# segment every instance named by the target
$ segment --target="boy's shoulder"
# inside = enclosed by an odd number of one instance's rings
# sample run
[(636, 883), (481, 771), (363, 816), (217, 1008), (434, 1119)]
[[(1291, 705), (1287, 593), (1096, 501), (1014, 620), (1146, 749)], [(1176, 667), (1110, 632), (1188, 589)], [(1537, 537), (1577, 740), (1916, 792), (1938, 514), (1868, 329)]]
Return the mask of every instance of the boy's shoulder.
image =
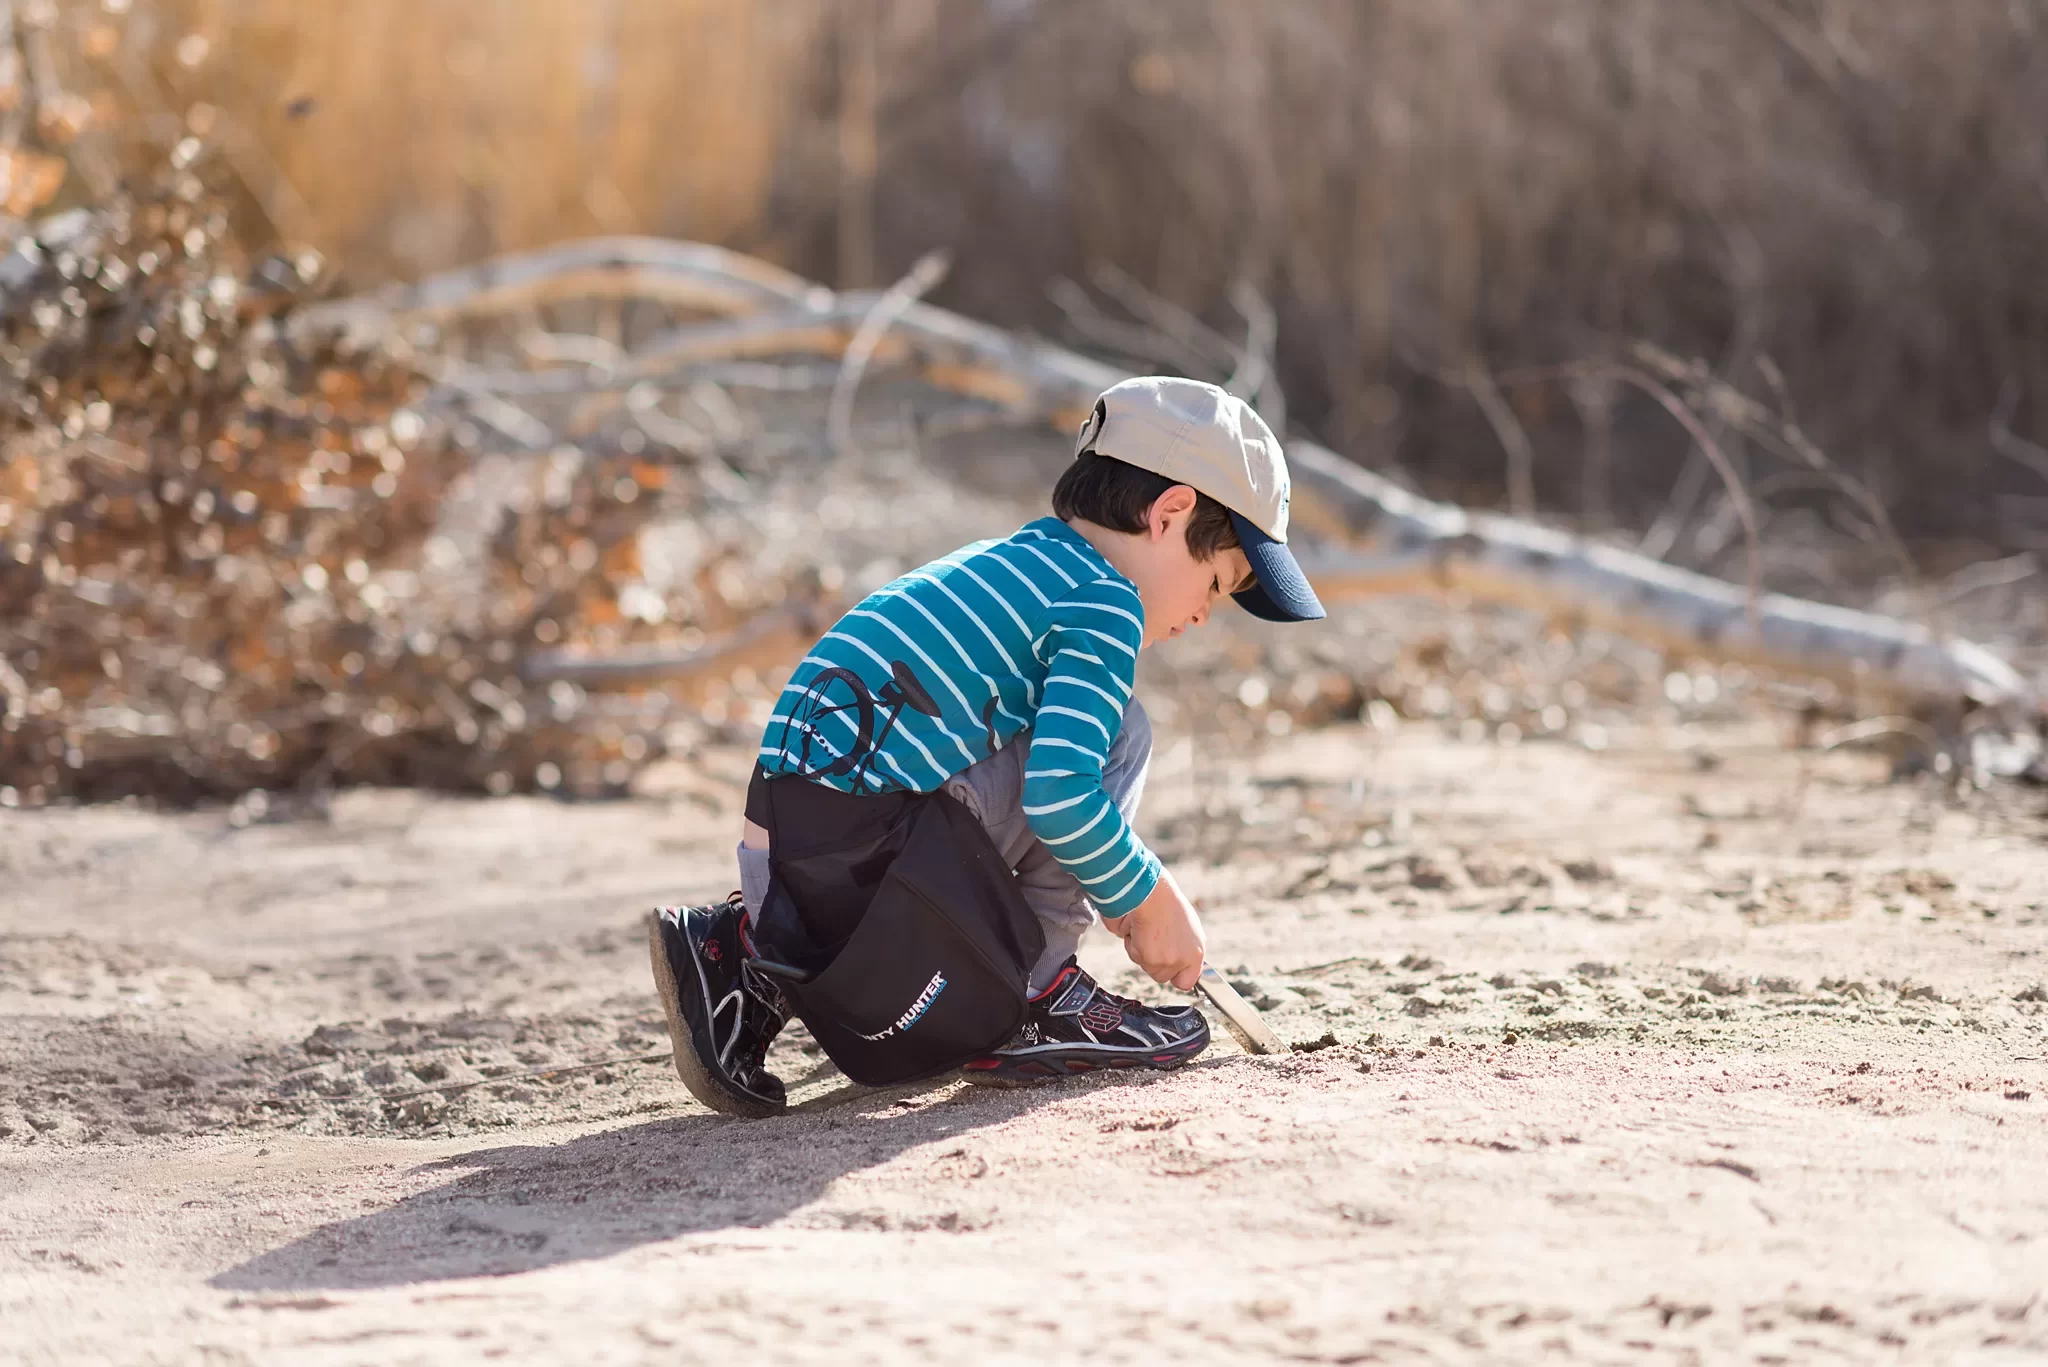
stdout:
[(1032, 596), (1047, 604), (1097, 586), (1114, 595), (1125, 590), (1135, 596), (1136, 588), (1099, 553), (1087, 540), (1060, 519), (1048, 515), (1028, 522), (1009, 535), (972, 542), (926, 567), (928, 571), (989, 555), (1018, 573), (1015, 577), (1029, 582)]

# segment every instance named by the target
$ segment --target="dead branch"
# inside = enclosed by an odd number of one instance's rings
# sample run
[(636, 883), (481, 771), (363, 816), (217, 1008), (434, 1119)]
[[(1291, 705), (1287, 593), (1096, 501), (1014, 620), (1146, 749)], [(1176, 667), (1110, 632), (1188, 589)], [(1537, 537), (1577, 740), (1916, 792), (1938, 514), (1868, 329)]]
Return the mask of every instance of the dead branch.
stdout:
[(398, 318), (433, 320), (459, 316), (476, 319), (570, 299), (641, 299), (724, 316), (789, 305), (823, 290), (770, 264), (706, 244), (637, 237), (609, 237), (583, 240), (498, 258), (474, 266), (431, 276), (413, 285), (304, 309), (294, 316), (294, 333), (302, 337), (331, 333), (380, 332)]
[(1510, 507), (1517, 518), (1532, 518), (1537, 511), (1533, 480), (1533, 450), (1526, 432), (1501, 394), (1491, 375), (1476, 358), (1469, 358), (1460, 378), (1491, 427), (1507, 456), (1507, 481), (1510, 497)]
[(1848, 688), (1898, 698), (1902, 704), (1971, 702), (2038, 713), (2039, 701), (2017, 671), (1991, 651), (1967, 641), (1940, 641), (1927, 628), (1897, 619), (1770, 593), (1752, 601), (1743, 588), (1552, 529), (1422, 500), (1318, 447), (1298, 443), (1289, 451), (1297, 488), (1296, 519), (1340, 534), (1303, 558), (1312, 580), (1325, 598), (1405, 592), (1460, 591), (1477, 600), (1514, 606), (1622, 634), (1671, 652), (1737, 661), (1756, 668), (1824, 677)]
[[(1892, 617), (1753, 591), (1522, 519), (1483, 514), (1423, 499), (1313, 443), (1289, 443), (1295, 481), (1294, 520), (1303, 533), (1303, 562), (1325, 597), (1457, 592), (1626, 635), (1674, 653), (1725, 659), (1768, 670), (1822, 677), (1901, 706), (1970, 703), (2040, 715), (2041, 702), (2031, 685), (1992, 651)], [(1070, 351), (911, 301), (877, 341), (869, 364), (901, 365), (935, 388), (985, 401), (1014, 418), (1036, 418), (1064, 431), (1076, 427), (1098, 393), (1124, 373)], [(855, 334), (885, 296), (874, 292), (831, 293), (799, 284), (776, 293), (792, 303), (664, 333), (636, 352), (621, 378), (655, 379), (688, 365), (845, 356)], [(1727, 461), (1704, 436), (1693, 413), (1652, 376), (1623, 365), (1612, 376), (1645, 389), (1683, 422), (1722, 475), (1753, 537), (1754, 518)], [(726, 291), (716, 277), (720, 262), (745, 258), (681, 254), (705, 297), (761, 298), (750, 286), (764, 268), (746, 262)], [(528, 257), (523, 278), (529, 296), (566, 297)], [(563, 275), (574, 280), (586, 257), (564, 248), (556, 255)], [(614, 294), (655, 277), (629, 271), (605, 279)], [(466, 274), (480, 281), (502, 278), (488, 265)], [(499, 303), (479, 286), (468, 297)]]
[[(1631, 350), (1643, 368), (1668, 385), (1699, 391), (1690, 403), (1754, 441), (1807, 466), (1862, 512), (1937, 632), (1945, 630), (1939, 614), (1940, 602), (1925, 595), (1922, 573), (1893, 524), (1884, 503), (1867, 484), (1839, 467), (1784, 413), (1776, 413), (1694, 364), (1690, 365), (1648, 343), (1639, 341)], [(1668, 388), (1659, 400), (1668, 408), (1686, 405)], [(1766, 376), (1775, 376), (1775, 367), (1765, 368)], [(1722, 462), (1728, 472), (1733, 472), (1732, 463)]]
[(885, 291), (861, 322), (848, 345), (831, 396), (828, 414), (828, 432), (834, 449), (843, 459), (858, 455), (852, 432), (853, 400), (876, 348), (902, 311), (941, 283), (951, 265), (951, 254), (941, 249), (926, 253), (902, 279)]
[(1606, 378), (1633, 386), (1651, 397), (1685, 429), (1699, 451), (1723, 482), (1729, 501), (1744, 529), (1747, 552), (1748, 595), (1753, 602), (1761, 592), (1761, 562), (1760, 529), (1753, 501), (1735, 466), (1689, 406), (1679, 399), (1662, 380), (1634, 366), (1602, 362), (1587, 362), (1514, 373), (1513, 379), (1555, 378)]
[(2019, 436), (2013, 432), (2010, 425), (2021, 397), (2019, 387), (2008, 381), (2002, 388), (1998, 406), (1989, 423), (1989, 439), (1993, 450), (2002, 456), (2033, 471), (2048, 481), (2048, 448)]
[(1947, 606), (1973, 593), (2023, 582), (2040, 573), (2042, 566), (2033, 552), (2024, 552), (2010, 558), (1974, 564), (1950, 577), (1941, 587), (1940, 602)]

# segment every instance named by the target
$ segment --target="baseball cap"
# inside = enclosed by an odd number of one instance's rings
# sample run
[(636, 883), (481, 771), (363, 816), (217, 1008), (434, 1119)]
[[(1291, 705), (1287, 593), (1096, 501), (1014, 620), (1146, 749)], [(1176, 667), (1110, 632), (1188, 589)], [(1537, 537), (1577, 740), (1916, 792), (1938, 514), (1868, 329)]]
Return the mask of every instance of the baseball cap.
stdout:
[(1268, 425), (1248, 403), (1213, 384), (1176, 377), (1152, 376), (1125, 380), (1103, 392), (1078, 436), (1076, 455), (1092, 451), (1162, 475), (1217, 500), (1228, 512), (1256, 582), (1233, 596), (1252, 615), (1271, 621), (1321, 620), (1326, 614), (1286, 543), (1290, 484), (1282, 447)]

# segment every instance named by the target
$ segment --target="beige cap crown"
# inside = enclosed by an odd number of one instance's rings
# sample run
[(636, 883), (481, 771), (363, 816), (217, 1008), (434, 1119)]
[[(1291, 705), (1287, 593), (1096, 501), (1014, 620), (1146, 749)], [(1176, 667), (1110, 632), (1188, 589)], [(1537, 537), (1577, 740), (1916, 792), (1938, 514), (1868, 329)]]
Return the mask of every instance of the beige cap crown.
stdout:
[(1214, 384), (1176, 377), (1150, 376), (1126, 380), (1104, 391), (1079, 435), (1076, 452), (1094, 451), (1185, 484), (1223, 504), (1280, 544), (1286, 541), (1290, 485), (1281, 443), (1251, 405)]

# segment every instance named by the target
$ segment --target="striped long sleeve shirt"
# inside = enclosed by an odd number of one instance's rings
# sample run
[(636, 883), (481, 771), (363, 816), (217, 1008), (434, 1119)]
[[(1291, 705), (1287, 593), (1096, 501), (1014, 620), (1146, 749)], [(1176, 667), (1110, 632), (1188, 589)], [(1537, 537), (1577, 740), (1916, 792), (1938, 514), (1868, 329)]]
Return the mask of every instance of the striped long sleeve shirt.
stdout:
[(847, 612), (795, 669), (767, 725), (759, 760), (770, 774), (800, 774), (845, 792), (934, 791), (951, 777), (1030, 730), (1023, 803), (1028, 824), (1106, 917), (1125, 915), (1153, 890), (1162, 869), (1103, 789), (1103, 768), (1132, 692), (1144, 613), (1136, 587), (1063, 521), (1044, 517), (1005, 539), (976, 542), (887, 584)]

